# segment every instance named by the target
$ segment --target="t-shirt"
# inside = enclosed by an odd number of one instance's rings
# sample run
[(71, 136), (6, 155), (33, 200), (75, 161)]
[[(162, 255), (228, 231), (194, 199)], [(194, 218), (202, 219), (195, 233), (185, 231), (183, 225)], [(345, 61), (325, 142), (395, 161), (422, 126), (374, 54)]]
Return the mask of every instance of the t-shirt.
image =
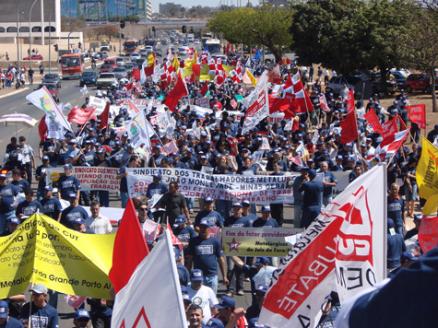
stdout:
[(58, 328), (58, 320), (59, 322), (58, 314), (55, 308), (47, 304), (42, 308), (37, 308), (33, 303), (30, 308), (30, 303), (26, 303), (23, 307), (21, 314), (23, 320), (27, 320), (31, 309), (31, 328)]
[(22, 323), (18, 320), (12, 317), (9, 317), (4, 325), (0, 325), (0, 328), (22, 328), (24, 327)]
[(0, 186), (0, 194), (1, 198), (0, 213), (7, 213), (12, 211), (13, 209), (12, 205), (14, 202), (14, 197), (18, 196), (19, 190), (15, 185), (9, 184), (7, 184), (3, 186)]
[[(332, 172), (328, 171), (329, 172), (324, 172), (324, 181), (327, 182), (332, 182), (330, 183), (336, 182), (336, 179)], [(331, 196), (333, 193), (333, 186), (323, 186), (323, 195), (326, 196)]]
[(240, 217), (239, 219), (233, 222), (230, 226), (233, 227), (251, 227), (253, 222), (258, 218), (253, 214), (248, 214), (250, 215)]
[(392, 219), (395, 223), (400, 223), (403, 221), (404, 203), (403, 199), (393, 199), (388, 197), (387, 207), (388, 217)]
[(149, 199), (153, 197), (153, 195), (158, 194), (163, 194), (167, 192), (167, 186), (163, 183), (160, 182), (158, 183), (151, 182), (153, 183), (149, 184), (147, 190), (146, 195)]
[(213, 237), (207, 238), (209, 239), (204, 239), (199, 236), (190, 239), (188, 250), (188, 254), (192, 256), (195, 269), (199, 269), (203, 272), (204, 276), (212, 276), (217, 275), (217, 268), (218, 266), (217, 262), (219, 257), (223, 256), (223, 252), (221, 248), (220, 242), (217, 238)]
[(99, 216), (95, 218), (89, 217), (89, 218), (85, 223), (87, 231), (87, 233), (100, 234), (107, 234), (112, 232), (112, 227), (111, 223), (109, 219), (103, 216)]
[(18, 204), (16, 211), (17, 216), (21, 214), (26, 217), (28, 217), (32, 215), (38, 211), (42, 212), (42, 206), (39, 201), (35, 200), (34, 200), (30, 202), (26, 200), (25, 200)]
[(14, 180), (10, 183), (15, 186), (19, 189), (20, 194), (21, 192), (22, 194), (25, 190), (29, 189), (30, 185), (28, 181), (24, 179), (21, 179), (17, 181)]
[(58, 219), (59, 215), (59, 214), (62, 210), (62, 206), (60, 202), (57, 198), (43, 198), (41, 201), (42, 210), (40, 211), (44, 214), (56, 220)]
[(276, 220), (270, 217), (266, 220), (259, 218), (252, 223), (252, 227), (274, 227), (272, 228), (279, 227), (279, 226)]
[(83, 220), (83, 221), (87, 221), (89, 218), (88, 214), (85, 209), (81, 206), (74, 206), (76, 207), (69, 206), (63, 211), (62, 212), (60, 222), (62, 224), (69, 228), (73, 228), (73, 222), (77, 219), (79, 218)]
[(66, 199), (68, 199), (70, 193), (77, 193), (78, 190), (80, 190), (80, 183), (78, 179), (74, 176), (62, 176), (59, 181), (59, 187), (61, 195), (61, 198)]
[(218, 226), (219, 227), (223, 227), (224, 225), (224, 220), (222, 216), (219, 212), (213, 210), (211, 211), (203, 210), (198, 213), (198, 214), (195, 219), (195, 226), (199, 225), (201, 220), (204, 219), (208, 220), (209, 224), (213, 226), (214, 225)]
[(303, 194), (303, 208), (308, 207), (321, 207), (322, 201), (322, 197), (323, 187), (322, 182), (313, 180), (312, 181), (306, 182), (302, 185), (301, 189), (304, 193)]
[(183, 265), (179, 263), (177, 265), (177, 270), (180, 283), (183, 286), (188, 286), (188, 284), (190, 280), (190, 274), (187, 268)]
[(196, 236), (196, 233), (194, 229), (190, 226), (186, 226), (182, 228), (176, 228), (173, 230), (174, 234), (182, 243), (187, 244), (189, 243), (190, 239)]
[(218, 304), (217, 298), (214, 292), (210, 287), (202, 285), (199, 290), (195, 290), (190, 287), (187, 288), (187, 292), (193, 304), (200, 306), (203, 310), (203, 316), (204, 314), (203, 322), (206, 323), (210, 320), (211, 316), (211, 308)]
[(174, 223), (175, 218), (179, 215), (183, 214), (182, 212), (183, 208), (187, 207), (185, 198), (181, 193), (177, 193), (173, 194), (168, 192), (163, 195), (159, 202), (159, 207), (160, 207), (164, 208), (169, 219), (169, 224), (173, 225)]

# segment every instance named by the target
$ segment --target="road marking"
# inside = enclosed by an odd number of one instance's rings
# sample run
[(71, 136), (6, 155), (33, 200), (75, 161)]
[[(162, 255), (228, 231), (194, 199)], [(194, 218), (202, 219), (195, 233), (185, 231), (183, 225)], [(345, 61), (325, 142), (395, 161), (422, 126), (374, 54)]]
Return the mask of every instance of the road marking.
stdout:
[(0, 100), (1, 99), (17, 94), (30, 89), (28, 88), (30, 87), (25, 87), (25, 88), (17, 90), (7, 94), (0, 96)]

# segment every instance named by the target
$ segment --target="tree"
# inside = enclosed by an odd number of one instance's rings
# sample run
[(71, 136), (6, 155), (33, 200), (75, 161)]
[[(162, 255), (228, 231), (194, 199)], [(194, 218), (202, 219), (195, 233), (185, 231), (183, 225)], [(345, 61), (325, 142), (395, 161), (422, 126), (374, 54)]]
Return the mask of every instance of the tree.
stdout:
[(277, 62), (280, 61), (285, 50), (290, 48), (292, 43), (292, 37), (288, 32), (288, 28), (291, 23), (292, 13), (289, 9), (270, 6), (271, 5), (265, 5), (257, 8), (237, 8), (224, 11), (220, 11), (213, 16), (208, 25), (211, 31), (222, 35), (228, 41), (236, 44), (240, 43), (247, 46), (263, 46), (272, 52)]
[(294, 40), (295, 50), (300, 59), (304, 64), (321, 63), (325, 66), (346, 74), (358, 69), (372, 69), (376, 67), (380, 68), (384, 77), (387, 69), (396, 66), (400, 63), (400, 58), (396, 36), (405, 33), (409, 28), (408, 23), (412, 6), (409, 1), (401, 0), (374, 0), (370, 1), (352, 0), (329, 0), (323, 1), (311, 0), (304, 3), (300, 3), (294, 6), (295, 11), (290, 30)]
[(409, 25), (410, 29), (408, 33), (399, 36), (399, 41), (401, 45), (402, 53), (402, 57), (406, 65), (427, 72), (431, 77), (431, 86), (432, 104), (433, 112), (438, 112), (438, 110), (435, 90), (436, 80), (436, 70), (438, 67), (438, 11), (433, 9), (431, 6), (427, 8), (418, 8), (414, 11)]

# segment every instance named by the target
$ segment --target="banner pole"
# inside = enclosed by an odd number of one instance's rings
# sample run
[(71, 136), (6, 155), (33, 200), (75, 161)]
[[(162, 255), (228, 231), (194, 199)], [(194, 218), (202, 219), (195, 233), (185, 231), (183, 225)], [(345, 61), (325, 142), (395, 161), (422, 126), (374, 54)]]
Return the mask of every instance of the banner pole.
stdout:
[(384, 235), (384, 241), (383, 245), (384, 249), (383, 254), (384, 258), (383, 269), (383, 275), (386, 279), (388, 273), (387, 270), (387, 235), (386, 231), (387, 227), (387, 167), (386, 163), (383, 163), (379, 165), (383, 165), (384, 172), (383, 177), (384, 175), (384, 182), (383, 180), (384, 188), (384, 196), (383, 194), (384, 200), (384, 205), (383, 226), (384, 232), (383, 237)]

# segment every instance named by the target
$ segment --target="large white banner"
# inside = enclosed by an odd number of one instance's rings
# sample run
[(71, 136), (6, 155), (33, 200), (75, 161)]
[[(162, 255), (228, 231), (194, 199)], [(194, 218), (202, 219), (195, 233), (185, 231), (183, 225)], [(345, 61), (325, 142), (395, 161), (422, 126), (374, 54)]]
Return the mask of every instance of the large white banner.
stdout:
[(99, 98), (94, 96), (90, 96), (89, 99), (88, 106), (90, 107), (94, 107), (95, 109), (95, 115), (97, 115), (98, 116), (102, 114), (105, 108), (107, 102), (106, 99), (102, 98)]
[(316, 327), (321, 314), (321, 307), (331, 291), (337, 291), (342, 301), (347, 297), (357, 294), (383, 280), (385, 275), (385, 238), (386, 234), (385, 213), (385, 166), (377, 166), (353, 181), (318, 217), (301, 236), (294, 245), (288, 256), (282, 259), (280, 268), (274, 275), (273, 282), (265, 297), (259, 322), (265, 325), (278, 328), (295, 327)]
[(147, 187), (152, 181), (152, 176), (158, 174), (162, 176), (164, 182), (179, 181), (179, 190), (184, 196), (192, 198), (199, 198), (210, 197), (217, 199), (235, 201), (249, 200), (250, 202), (259, 204), (278, 203), (293, 203), (293, 196), (292, 185), (296, 176), (289, 175), (279, 176), (255, 175), (251, 176), (241, 175), (215, 175), (192, 170), (171, 168), (172, 169), (160, 168), (128, 168), (128, 174), (127, 181), (130, 198), (146, 194)]
[(132, 144), (134, 147), (138, 147), (144, 144), (148, 150), (151, 146), (150, 139), (155, 133), (154, 129), (144, 116), (143, 112), (139, 112), (130, 122), (127, 131)]
[(179, 281), (170, 234), (167, 230), (164, 238), (160, 240), (138, 266), (131, 277), (127, 285), (120, 290), (116, 296), (111, 322), (111, 326), (115, 328), (147, 328), (158, 327), (186, 328), (187, 324)]

